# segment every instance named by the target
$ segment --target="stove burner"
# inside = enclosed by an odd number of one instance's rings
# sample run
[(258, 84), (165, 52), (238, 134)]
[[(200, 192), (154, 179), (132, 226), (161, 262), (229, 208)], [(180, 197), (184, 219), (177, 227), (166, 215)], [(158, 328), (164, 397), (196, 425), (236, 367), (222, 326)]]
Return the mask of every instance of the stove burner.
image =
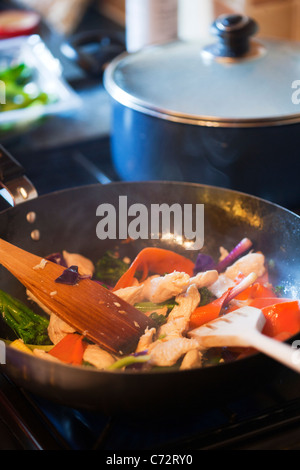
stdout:
[(135, 452), (143, 450), (175, 453), (191, 450), (300, 450), (300, 398), (290, 392), (298, 388), (299, 384), (295, 384), (295, 374), (286, 370), (284, 374), (267, 387), (237, 398), (226, 404), (200, 411), (187, 411), (186, 416), (179, 417), (175, 414), (171, 417), (161, 415), (147, 418), (109, 417), (97, 412), (74, 409), (54, 403), (19, 389), (5, 376), (0, 376), (0, 432), (6, 438), (0, 441), (0, 448), (5, 449), (66, 450), (99, 450), (108, 451), (120, 449)]

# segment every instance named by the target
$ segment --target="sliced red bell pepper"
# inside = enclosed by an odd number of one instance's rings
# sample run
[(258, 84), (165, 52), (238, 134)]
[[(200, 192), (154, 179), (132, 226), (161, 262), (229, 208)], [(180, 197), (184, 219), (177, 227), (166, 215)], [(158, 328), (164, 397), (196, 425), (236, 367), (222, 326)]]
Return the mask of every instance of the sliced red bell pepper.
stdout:
[(70, 333), (63, 337), (49, 352), (49, 354), (57, 358), (63, 362), (75, 365), (78, 365), (82, 364), (83, 356), (86, 346), (83, 341), (84, 337), (81, 335), (74, 333)]
[[(203, 306), (196, 308), (194, 312), (191, 314), (190, 321), (190, 328), (195, 328), (215, 319), (218, 317), (223, 307), (225, 307), (234, 297), (234, 299), (242, 295), (244, 291), (249, 291), (253, 284), (253, 279), (256, 279), (256, 277), (253, 273), (246, 276), (239, 277), (239, 280), (236, 281), (236, 285), (227, 289), (225, 293), (221, 296), (215, 300)], [(236, 309), (240, 307), (237, 305), (227, 309), (227, 313)]]
[(277, 337), (283, 334), (288, 334), (292, 336), (300, 331), (300, 303), (297, 299), (293, 301), (290, 301), (278, 303), (262, 308), (262, 311), (266, 319), (266, 323), (263, 329), (263, 334), (273, 337)]
[(259, 282), (255, 282), (254, 284), (246, 289), (235, 297), (238, 300), (244, 300), (262, 298), (277, 298), (277, 296), (274, 292), (271, 286), (262, 284)]
[(140, 251), (140, 252), (131, 264), (128, 270), (124, 273), (116, 284), (113, 290), (117, 290), (121, 288), (127, 287), (132, 285), (133, 279), (137, 271), (142, 271), (142, 277), (140, 282), (143, 282), (147, 277), (150, 272), (161, 275), (175, 271), (185, 272), (191, 276), (193, 276), (194, 262), (187, 258), (170, 250), (153, 247), (149, 247)]
[(293, 299), (283, 298), (278, 298), (270, 297), (272, 298), (267, 297), (263, 298), (264, 297), (251, 299), (250, 300), (248, 304), (249, 305), (260, 309), (279, 303), (281, 303), (293, 301)]
[(223, 306), (231, 290), (232, 289), (228, 289), (222, 296), (211, 302), (205, 305), (196, 308), (191, 315), (189, 324), (189, 328), (191, 329), (199, 327), (206, 323), (210, 322), (218, 317)]

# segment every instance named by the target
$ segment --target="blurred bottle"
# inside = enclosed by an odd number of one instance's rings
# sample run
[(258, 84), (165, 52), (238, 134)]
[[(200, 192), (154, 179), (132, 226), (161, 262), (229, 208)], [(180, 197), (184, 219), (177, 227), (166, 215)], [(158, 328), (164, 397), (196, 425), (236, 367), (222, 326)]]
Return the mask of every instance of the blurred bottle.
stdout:
[(126, 0), (126, 47), (128, 52), (134, 52), (148, 45), (162, 43), (177, 39), (178, 23), (178, 0)]
[(178, 0), (178, 35), (179, 39), (189, 41), (207, 38), (210, 33), (210, 27), (213, 21), (213, 0)]

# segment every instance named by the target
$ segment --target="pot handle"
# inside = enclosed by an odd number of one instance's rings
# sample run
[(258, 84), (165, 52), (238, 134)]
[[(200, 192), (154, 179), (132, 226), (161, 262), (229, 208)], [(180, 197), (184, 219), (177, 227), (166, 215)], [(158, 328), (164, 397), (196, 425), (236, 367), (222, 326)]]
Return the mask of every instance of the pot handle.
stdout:
[(205, 48), (205, 52), (210, 52), (214, 57), (229, 58), (239, 58), (243, 57), (249, 53), (251, 44), (250, 39), (258, 30), (258, 25), (253, 19), (243, 15), (237, 14), (225, 14), (219, 16), (212, 25), (211, 30), (212, 34), (218, 38), (218, 42)]
[(0, 189), (0, 194), (12, 207), (31, 199), (36, 198), (38, 194), (34, 186), (28, 178), (24, 174), (24, 169), (1, 144), (0, 147)]
[(91, 77), (101, 78), (107, 64), (118, 55), (126, 51), (125, 38), (122, 32), (116, 32), (101, 30), (78, 33), (67, 40), (69, 41), (62, 44), (61, 49), (62, 53), (70, 60), (74, 61), (81, 69)]

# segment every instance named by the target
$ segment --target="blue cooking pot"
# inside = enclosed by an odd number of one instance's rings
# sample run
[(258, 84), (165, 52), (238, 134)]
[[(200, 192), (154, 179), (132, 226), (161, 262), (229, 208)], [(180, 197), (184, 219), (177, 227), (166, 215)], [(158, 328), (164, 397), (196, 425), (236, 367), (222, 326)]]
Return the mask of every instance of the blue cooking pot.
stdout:
[(257, 30), (257, 25), (252, 19), (239, 15), (223, 15), (215, 21), (212, 28), (218, 39), (207, 43), (179, 41), (148, 47), (134, 54), (123, 53), (109, 64), (104, 74), (104, 85), (112, 100), (111, 151), (114, 164), (120, 178), (127, 181), (166, 180), (188, 181), (234, 189), (255, 195), (292, 208), (300, 205), (300, 187), (299, 183), (300, 167), (300, 44), (287, 41), (250, 39)]

